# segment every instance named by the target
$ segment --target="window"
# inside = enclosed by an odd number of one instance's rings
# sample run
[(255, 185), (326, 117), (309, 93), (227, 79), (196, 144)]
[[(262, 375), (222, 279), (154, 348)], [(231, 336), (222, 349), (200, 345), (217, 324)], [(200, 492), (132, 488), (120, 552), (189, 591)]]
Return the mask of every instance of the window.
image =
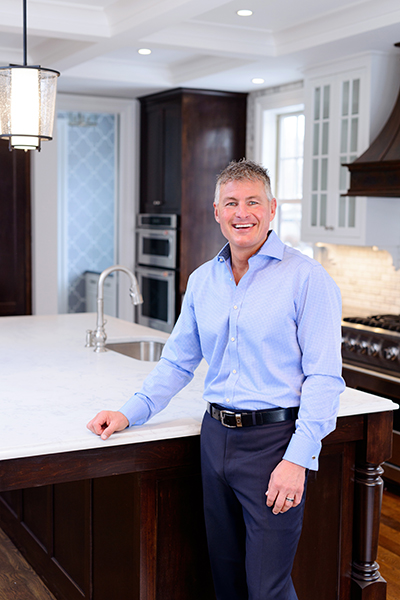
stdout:
[[(278, 209), (277, 214), (272, 225), (279, 236), (285, 243), (296, 248), (310, 256), (314, 255), (312, 247), (301, 242), (301, 226), (303, 175), (303, 154), (305, 121), (304, 112), (304, 95), (302, 82), (285, 86), (281, 86), (277, 89), (269, 89), (250, 98), (249, 102), (250, 126), (253, 118), (253, 147), (250, 140), (249, 152), (253, 153), (254, 159), (262, 164), (268, 169), (271, 181), (271, 188), (278, 201)], [(250, 112), (254, 105), (254, 113)]]
[(312, 247), (301, 242), (301, 225), (303, 186), (303, 161), (305, 118), (302, 112), (277, 114), (277, 137), (276, 178), (276, 192), (278, 207), (275, 228), (278, 235), (283, 242), (311, 256), (313, 255)]

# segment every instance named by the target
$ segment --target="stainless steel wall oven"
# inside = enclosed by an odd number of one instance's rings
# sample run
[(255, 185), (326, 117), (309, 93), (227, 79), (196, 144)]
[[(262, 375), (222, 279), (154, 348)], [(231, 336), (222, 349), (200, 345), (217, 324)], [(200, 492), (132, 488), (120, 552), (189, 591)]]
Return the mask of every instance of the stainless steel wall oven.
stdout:
[(177, 215), (151, 215), (143, 214), (138, 216), (138, 227), (136, 232), (137, 246), (137, 264), (144, 265), (159, 267), (169, 269), (176, 269), (177, 263)]
[(143, 299), (143, 303), (136, 308), (137, 323), (167, 332), (171, 332), (176, 319), (177, 280), (178, 260), (178, 242), (177, 215), (149, 214), (139, 214), (136, 233), (136, 274)]

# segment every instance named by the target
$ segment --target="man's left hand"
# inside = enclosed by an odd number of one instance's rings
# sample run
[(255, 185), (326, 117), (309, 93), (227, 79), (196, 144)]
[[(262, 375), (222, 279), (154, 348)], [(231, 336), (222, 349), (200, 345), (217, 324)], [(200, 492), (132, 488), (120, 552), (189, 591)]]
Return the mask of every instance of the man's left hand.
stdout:
[(304, 489), (305, 477), (305, 468), (290, 461), (282, 460), (277, 466), (271, 474), (266, 494), (267, 498), (266, 505), (272, 507), (273, 514), (283, 513), (300, 504)]

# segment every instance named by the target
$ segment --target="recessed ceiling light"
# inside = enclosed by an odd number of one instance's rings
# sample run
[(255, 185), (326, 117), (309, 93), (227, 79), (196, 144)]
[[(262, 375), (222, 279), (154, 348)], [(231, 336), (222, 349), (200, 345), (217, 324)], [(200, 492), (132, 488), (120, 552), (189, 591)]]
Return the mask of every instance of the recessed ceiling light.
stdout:
[(142, 55), (147, 55), (151, 54), (152, 51), (150, 49), (144, 48), (142, 48), (138, 50), (138, 53)]
[(261, 78), (253, 78), (252, 81), (253, 84), (263, 84), (265, 80)]
[(236, 14), (239, 16), (244, 17), (251, 16), (253, 13), (253, 11), (246, 9), (240, 9), (242, 10), (238, 10)]

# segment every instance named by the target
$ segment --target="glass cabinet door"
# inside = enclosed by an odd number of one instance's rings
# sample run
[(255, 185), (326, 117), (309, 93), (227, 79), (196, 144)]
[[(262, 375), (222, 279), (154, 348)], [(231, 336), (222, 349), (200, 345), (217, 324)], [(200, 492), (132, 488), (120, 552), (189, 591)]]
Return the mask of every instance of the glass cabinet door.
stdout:
[(323, 85), (314, 88), (312, 144), (311, 207), (311, 227), (327, 227), (328, 191), (328, 159), (330, 116), (330, 101), (331, 85)]
[(305, 220), (302, 226), (302, 237), (306, 241), (341, 243), (354, 243), (361, 234), (365, 205), (360, 198), (344, 196), (349, 186), (349, 176), (348, 167), (342, 166), (353, 161), (364, 151), (364, 134), (362, 125), (365, 121), (365, 100), (362, 95), (363, 75), (361, 69), (348, 72), (310, 81), (307, 96), (309, 104), (308, 111), (306, 105), (306, 139), (304, 170), (304, 188)]
[(344, 164), (353, 162), (358, 157), (359, 141), (359, 132), (360, 94), (360, 78), (355, 78), (342, 81), (341, 87), (340, 143), (339, 190), (337, 222), (339, 228), (355, 228), (356, 224), (356, 208), (357, 198), (342, 196), (348, 190), (350, 182), (350, 175), (348, 169)]

